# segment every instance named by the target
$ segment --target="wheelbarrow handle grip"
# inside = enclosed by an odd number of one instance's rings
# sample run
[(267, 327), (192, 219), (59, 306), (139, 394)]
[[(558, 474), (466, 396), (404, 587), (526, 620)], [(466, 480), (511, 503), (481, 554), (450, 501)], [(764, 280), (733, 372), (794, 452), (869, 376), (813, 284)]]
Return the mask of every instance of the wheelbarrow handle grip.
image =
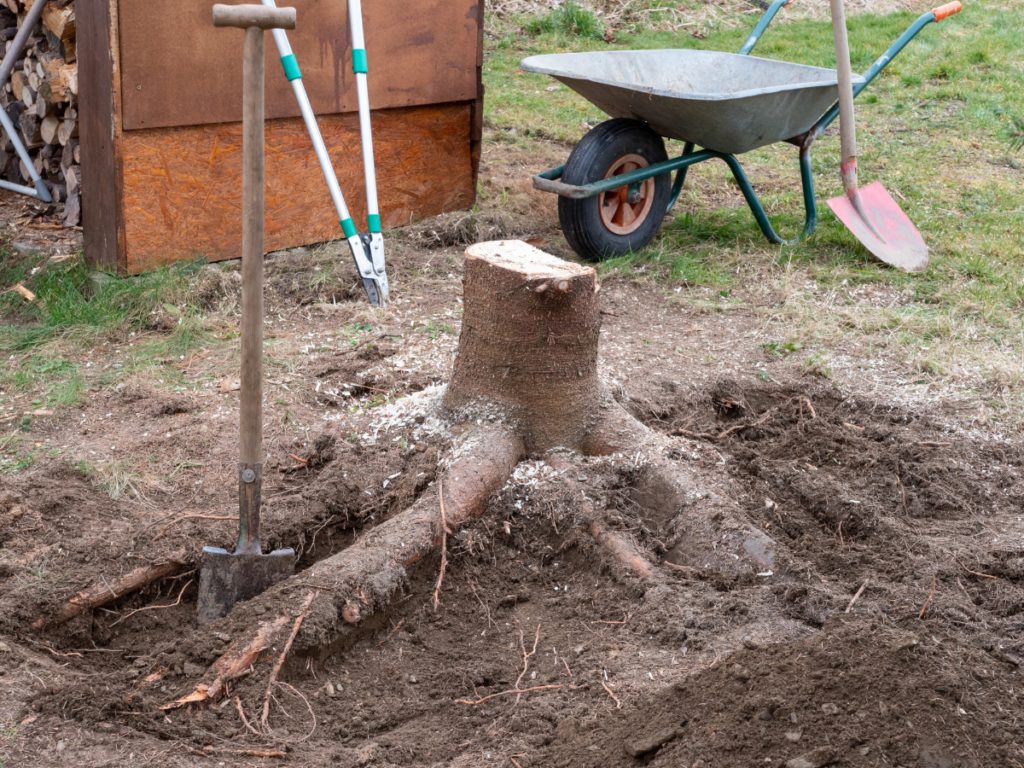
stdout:
[(935, 16), (935, 21), (938, 22), (950, 16), (960, 12), (963, 8), (962, 4), (959, 0), (955, 0), (940, 7), (934, 9), (932, 12)]

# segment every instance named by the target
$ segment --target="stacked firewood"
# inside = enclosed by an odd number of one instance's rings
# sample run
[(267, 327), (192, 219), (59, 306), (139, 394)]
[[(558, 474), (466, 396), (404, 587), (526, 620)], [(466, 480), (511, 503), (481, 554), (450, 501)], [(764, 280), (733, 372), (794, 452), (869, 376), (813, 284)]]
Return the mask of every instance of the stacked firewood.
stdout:
[[(45, 181), (55, 201), (64, 203), (63, 221), (66, 227), (79, 226), (81, 215), (80, 188), (80, 149), (78, 135), (78, 91), (74, 0), (48, 0), (39, 22), (20, 53), (9, 80), (0, 87), (0, 105), (11, 119), (39, 174)], [(35, 0), (0, 0), (0, 43), (6, 46), (5, 56), (11, 54), (13, 40), (24, 20), (27, 7)], [(29, 170), (19, 157), (10, 136), (0, 128), (0, 176), (11, 182), (32, 186)]]

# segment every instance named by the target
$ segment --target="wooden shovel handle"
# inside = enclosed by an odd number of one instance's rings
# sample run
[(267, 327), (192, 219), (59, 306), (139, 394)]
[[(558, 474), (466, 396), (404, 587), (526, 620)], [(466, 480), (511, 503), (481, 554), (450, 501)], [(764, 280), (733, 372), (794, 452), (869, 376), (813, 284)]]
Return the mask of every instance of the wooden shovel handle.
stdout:
[(293, 30), (296, 26), (296, 12), (294, 8), (273, 8), (254, 4), (234, 5), (214, 4), (213, 9), (213, 24), (217, 27), (232, 27), (246, 29), (252, 27), (256, 27), (263, 30), (274, 29), (282, 29)]
[(851, 197), (856, 194), (856, 157), (857, 153), (853, 97), (852, 74), (843, 0), (830, 0), (836, 59), (838, 83), (838, 98), (840, 115), (841, 163), (843, 173), (844, 191)]

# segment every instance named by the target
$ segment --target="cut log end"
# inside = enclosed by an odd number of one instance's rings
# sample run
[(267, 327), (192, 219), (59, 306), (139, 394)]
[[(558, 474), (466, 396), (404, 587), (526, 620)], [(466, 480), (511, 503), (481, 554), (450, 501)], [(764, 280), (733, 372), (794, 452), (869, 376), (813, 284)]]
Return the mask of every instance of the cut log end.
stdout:
[(550, 279), (564, 279), (577, 276), (584, 276), (596, 279), (596, 272), (593, 267), (566, 261), (538, 249), (525, 242), (517, 240), (505, 240), (480, 243), (470, 246), (465, 253), (468, 270), (470, 261), (483, 260), (495, 267), (516, 272), (523, 280)]

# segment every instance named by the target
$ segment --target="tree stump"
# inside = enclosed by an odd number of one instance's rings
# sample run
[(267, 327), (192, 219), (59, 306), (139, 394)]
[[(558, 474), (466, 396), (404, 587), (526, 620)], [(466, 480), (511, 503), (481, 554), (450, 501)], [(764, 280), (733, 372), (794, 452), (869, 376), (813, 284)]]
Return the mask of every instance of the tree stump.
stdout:
[(596, 374), (600, 326), (599, 287), (593, 268), (563, 261), (516, 240), (476, 244), (466, 251), (463, 324), (451, 382), (434, 405), (451, 433), (451, 458), (439, 468), (438, 479), (409, 508), (364, 533), (355, 544), (284, 581), (199, 631), (208, 637), (223, 623), (236, 639), (193, 691), (164, 708), (216, 699), (246, 661), (266, 648), (285, 644), (286, 622), (259, 618), (305, 596), (309, 602), (308, 615), (293, 643), (294, 652), (334, 645), (373, 613), (383, 610), (408, 582), (407, 568), (443, 549), (446, 532), (485, 512), (488, 497), (502, 487), (519, 462), (530, 456), (544, 455), (569, 488), (580, 496), (578, 532), (590, 537), (620, 572), (653, 584), (664, 580), (666, 572), (627, 533), (608, 527), (576, 482), (573, 461), (564, 449), (582, 455), (627, 454), (645, 468), (635, 489), (638, 506), (648, 509), (674, 537), (689, 563), (675, 565), (691, 572), (768, 569), (772, 563), (771, 539), (742, 521), (734, 502), (700, 486), (704, 481), (696, 471), (668, 458), (669, 440), (635, 420), (609, 395)]
[(518, 435), (530, 455), (557, 447), (578, 449), (600, 413), (600, 386), (597, 374), (598, 346), (601, 318), (598, 299), (600, 288), (593, 268), (555, 258), (519, 240), (477, 244), (466, 250), (463, 323), (453, 374), (442, 404), (452, 422), (486, 421), (503, 423)]

